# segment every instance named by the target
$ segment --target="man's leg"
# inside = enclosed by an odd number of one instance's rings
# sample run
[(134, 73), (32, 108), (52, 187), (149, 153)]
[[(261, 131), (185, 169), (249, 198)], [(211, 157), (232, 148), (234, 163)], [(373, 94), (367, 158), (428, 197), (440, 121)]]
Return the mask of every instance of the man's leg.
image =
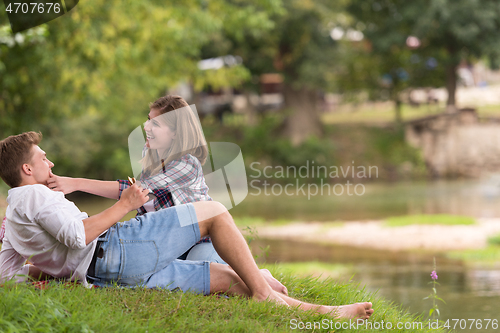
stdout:
[[(287, 305), (298, 308), (305, 311), (312, 311), (324, 314), (328, 314), (336, 318), (347, 318), (368, 319), (373, 313), (372, 304), (369, 302), (358, 303), (340, 306), (332, 306), (320, 305), (303, 302), (279, 293), (279, 297), (285, 301)], [(252, 294), (241, 278), (228, 266), (215, 263), (210, 263), (210, 293), (226, 293), (232, 295), (245, 295), (251, 297)]]

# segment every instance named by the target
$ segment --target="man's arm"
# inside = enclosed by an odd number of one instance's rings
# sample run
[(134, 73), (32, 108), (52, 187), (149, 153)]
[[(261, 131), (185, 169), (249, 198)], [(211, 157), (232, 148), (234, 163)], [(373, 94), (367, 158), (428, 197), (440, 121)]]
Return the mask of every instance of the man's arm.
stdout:
[(111, 207), (98, 214), (83, 220), (85, 232), (85, 237), (86, 244), (88, 244), (98, 237), (103, 232), (122, 219), (127, 213), (140, 207), (150, 199), (148, 198), (149, 190), (140, 188), (136, 183), (123, 192), (120, 200)]
[(119, 199), (119, 185), (117, 181), (105, 181), (80, 178), (63, 177), (54, 175), (52, 174), (48, 181), (48, 187), (53, 190), (62, 192), (65, 194), (71, 193), (75, 191), (80, 191), (104, 197), (112, 199)]
[(35, 266), (30, 264), (27, 264), (25, 259), (13, 249), (9, 241), (6, 239), (2, 246), (2, 250), (0, 253), (0, 283), (15, 277), (17, 282), (21, 282), (25, 281), (30, 277), (37, 281), (42, 280), (53, 279), (53, 277), (45, 273)]
[(14, 250), (7, 238), (5, 238), (2, 244), (2, 248), (0, 252), (0, 283), (3, 283), (8, 280), (15, 278), (15, 282), (23, 282), (27, 279), (29, 272), (29, 265), (26, 265), (26, 260), (18, 253)]
[(35, 281), (39, 281), (44, 280), (55, 279), (52, 276), (47, 274), (42, 271), (37, 267), (33, 265), (28, 264), (28, 275), (34, 279)]

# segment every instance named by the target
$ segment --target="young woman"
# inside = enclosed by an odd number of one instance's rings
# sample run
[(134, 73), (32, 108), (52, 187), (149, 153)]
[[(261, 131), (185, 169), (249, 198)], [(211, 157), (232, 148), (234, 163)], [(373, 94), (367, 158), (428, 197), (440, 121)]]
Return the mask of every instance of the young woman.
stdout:
[[(203, 173), (202, 167), (208, 156), (207, 145), (197, 117), (186, 101), (180, 96), (167, 95), (150, 104), (148, 119), (144, 125), (147, 140), (143, 150), (142, 171), (138, 180), (141, 187), (150, 190), (154, 198), (137, 210), (139, 215), (176, 205), (199, 201), (211, 201)], [(114, 199), (119, 199), (123, 191), (131, 185), (129, 180), (107, 181), (92, 180), (88, 179), (52, 176), (49, 182), (49, 188), (66, 194), (76, 191), (81, 191)], [(196, 245), (181, 258), (191, 260), (206, 260), (214, 262), (223, 262), (213, 247), (208, 237)]]

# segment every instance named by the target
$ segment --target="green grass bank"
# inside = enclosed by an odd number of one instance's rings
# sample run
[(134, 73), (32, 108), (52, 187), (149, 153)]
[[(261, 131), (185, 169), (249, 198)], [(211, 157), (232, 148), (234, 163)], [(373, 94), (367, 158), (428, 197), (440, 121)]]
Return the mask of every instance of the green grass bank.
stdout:
[[(343, 322), (348, 327), (349, 321), (338, 321), (326, 316), (278, 306), (268, 303), (259, 303), (239, 297), (203, 296), (186, 293), (155, 290), (111, 288), (87, 289), (79, 285), (69, 286), (53, 284), (43, 291), (27, 285), (7, 285), (0, 288), (0, 331), (5, 332), (198, 332), (289, 332), (302, 323), (306, 325), (317, 325), (316, 329), (295, 329), (298, 331), (373, 332), (385, 331), (375, 328), (383, 322), (387, 325), (389, 321), (394, 328), (399, 323), (411, 323), (415, 328), (392, 329), (393, 332), (444, 332), (440, 329), (429, 329), (427, 319), (409, 313), (400, 307), (353, 284), (339, 284), (330, 279), (320, 280), (313, 278), (295, 278), (287, 273), (281, 273), (278, 267), (270, 267), (274, 274), (288, 286), (290, 295), (310, 302), (330, 304), (341, 304), (371, 300), (376, 311), (369, 321), (355, 328), (340, 328)], [(417, 327), (421, 322), (423, 329)]]

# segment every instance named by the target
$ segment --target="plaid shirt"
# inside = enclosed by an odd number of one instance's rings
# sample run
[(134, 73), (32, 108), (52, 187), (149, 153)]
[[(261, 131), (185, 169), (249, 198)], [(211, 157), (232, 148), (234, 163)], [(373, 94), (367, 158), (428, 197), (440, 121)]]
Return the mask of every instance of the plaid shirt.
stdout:
[[(163, 172), (149, 177), (145, 177), (141, 176), (139, 180), (141, 187), (151, 189), (156, 197), (154, 204), (155, 211), (165, 208), (181, 204), (199, 201), (210, 201), (212, 200), (208, 193), (208, 186), (206, 185), (204, 176), (201, 165), (198, 159), (187, 153), (179, 159), (172, 161), (163, 167)], [(122, 191), (130, 186), (128, 181), (124, 180), (118, 180), (119, 184), (119, 196), (121, 197)], [(138, 209), (138, 216), (147, 213), (143, 206)]]

